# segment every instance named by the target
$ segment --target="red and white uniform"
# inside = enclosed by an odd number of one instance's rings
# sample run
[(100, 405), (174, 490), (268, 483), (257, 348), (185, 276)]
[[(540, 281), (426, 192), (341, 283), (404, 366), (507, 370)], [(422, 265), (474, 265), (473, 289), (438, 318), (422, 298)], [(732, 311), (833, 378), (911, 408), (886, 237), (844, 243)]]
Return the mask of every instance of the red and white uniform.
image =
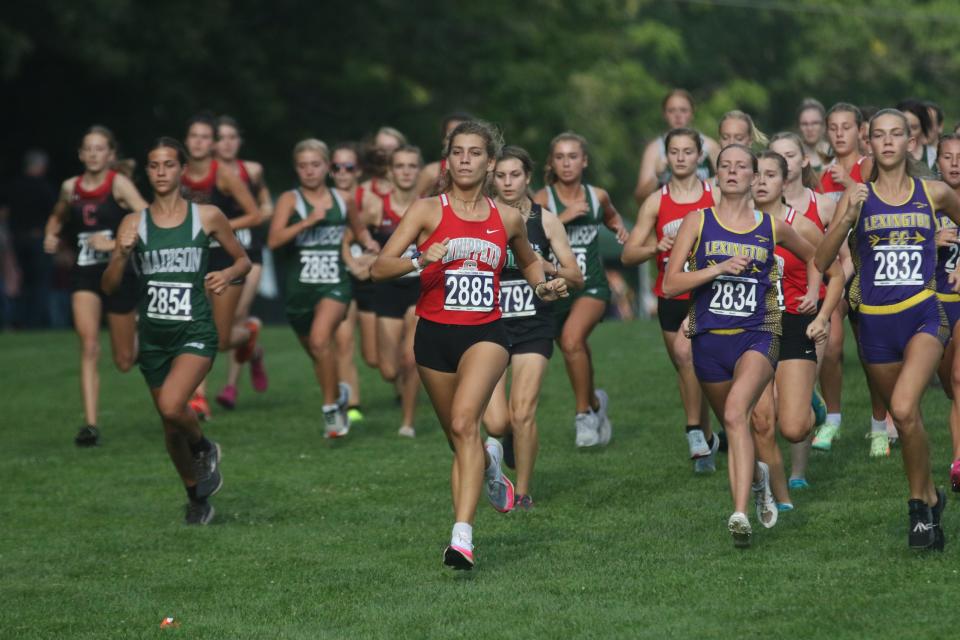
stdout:
[(809, 194), (810, 200), (807, 208), (803, 216), (815, 223), (822, 233), (825, 233), (825, 226), (820, 216), (816, 198), (816, 194), (813, 190), (808, 188), (807, 190)]
[[(782, 299), (781, 307), (785, 312), (796, 315), (803, 315), (798, 311), (799, 301), (807, 292), (807, 264), (790, 251), (777, 244), (775, 251), (775, 256), (781, 275), (779, 288)], [(796, 210), (790, 207), (785, 217), (785, 222), (792, 226), (798, 214)], [(825, 287), (822, 283), (817, 297), (821, 300), (825, 297)]]
[(506, 259), (507, 233), (493, 199), (487, 198), (490, 214), (484, 221), (468, 221), (457, 216), (450, 205), (447, 194), (441, 194), (442, 218), (436, 229), (418, 248), (423, 253), (433, 244), (448, 239), (447, 253), (443, 259), (427, 266), (420, 274), (421, 290), (416, 309), (417, 316), (438, 323), (453, 325), (480, 325), (498, 320), (501, 316), (499, 302), (500, 274)]
[[(820, 182), (819, 188), (819, 192), (825, 194), (836, 194), (833, 196), (838, 200), (845, 188), (842, 184), (835, 182), (829, 169), (837, 162), (835, 161), (825, 169)], [(851, 170), (850, 176), (855, 182), (860, 183), (864, 182), (861, 171), (861, 166), (867, 156), (861, 156)]]
[[(710, 184), (703, 181), (703, 192), (699, 200), (689, 203), (678, 203), (671, 197), (668, 184), (661, 186), (661, 198), (655, 228), (658, 243), (666, 236), (676, 236), (677, 232), (684, 217), (690, 212), (711, 207), (715, 204)], [(654, 286), (654, 294), (661, 298), (665, 297), (662, 286), (670, 251), (657, 253), (657, 276)], [(690, 292), (674, 298), (681, 300), (686, 300), (690, 298)]]

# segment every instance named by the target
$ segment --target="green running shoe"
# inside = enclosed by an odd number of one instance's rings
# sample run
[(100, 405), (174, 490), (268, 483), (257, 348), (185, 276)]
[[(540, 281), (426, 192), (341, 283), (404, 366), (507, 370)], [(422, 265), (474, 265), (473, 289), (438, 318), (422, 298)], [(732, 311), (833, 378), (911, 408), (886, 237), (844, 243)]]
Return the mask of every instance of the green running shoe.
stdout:
[(356, 407), (352, 407), (348, 409), (347, 414), (351, 424), (357, 424), (363, 421), (364, 416), (360, 409)]
[(890, 454), (890, 443), (886, 431), (879, 432), (869, 432), (865, 437), (870, 440), (870, 458), (877, 458), (888, 457)]
[(812, 443), (812, 448), (823, 451), (830, 451), (831, 449), (833, 440), (838, 438), (841, 424), (837, 423), (826, 423), (818, 429)]

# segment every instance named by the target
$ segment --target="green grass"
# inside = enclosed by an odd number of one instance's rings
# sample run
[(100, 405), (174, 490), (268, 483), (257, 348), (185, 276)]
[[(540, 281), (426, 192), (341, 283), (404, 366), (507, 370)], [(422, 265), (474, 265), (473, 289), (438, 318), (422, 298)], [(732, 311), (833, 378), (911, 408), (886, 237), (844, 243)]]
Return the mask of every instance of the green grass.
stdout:
[[(122, 375), (112, 370), (104, 341), (102, 396), (103, 447), (77, 451), (71, 440), (80, 420), (76, 339), (69, 333), (1, 335), (3, 408), (0, 454), (0, 638), (131, 638), (708, 637), (946, 637), (956, 614), (960, 517), (946, 511), (947, 551), (919, 556), (906, 547), (906, 486), (898, 456), (871, 462), (863, 436), (869, 417), (862, 375), (848, 347), (844, 435), (830, 454), (815, 454), (810, 470), (811, 490), (793, 493), (797, 511), (783, 515), (776, 529), (755, 531), (753, 549), (736, 551), (724, 526), (731, 510), (724, 460), (715, 476), (695, 477), (686, 458), (682, 411), (655, 323), (603, 324), (592, 339), (599, 385), (611, 392), (614, 441), (606, 452), (581, 453), (573, 447), (572, 398), (559, 355), (552, 360), (540, 408), (541, 452), (534, 483), (535, 511), (501, 515), (482, 503), (475, 526), (478, 566), (472, 574), (452, 574), (441, 569), (440, 554), (450, 532), (449, 452), (428, 402), (421, 403), (415, 442), (396, 437), (399, 417), (390, 389), (368, 370), (361, 372), (367, 421), (332, 448), (321, 438), (319, 394), (306, 358), (286, 327), (265, 331), (271, 390), (257, 397), (243, 380), (238, 411), (217, 411), (207, 433), (223, 444), (225, 489), (214, 499), (218, 517), (209, 527), (187, 528), (181, 524), (184, 493), (163, 448), (159, 423), (139, 372)], [(937, 389), (924, 400), (937, 480), (945, 483), (949, 460), (947, 402)], [(179, 630), (158, 629), (166, 614), (182, 622)], [(212, 380), (223, 381), (225, 359), (219, 360)]]

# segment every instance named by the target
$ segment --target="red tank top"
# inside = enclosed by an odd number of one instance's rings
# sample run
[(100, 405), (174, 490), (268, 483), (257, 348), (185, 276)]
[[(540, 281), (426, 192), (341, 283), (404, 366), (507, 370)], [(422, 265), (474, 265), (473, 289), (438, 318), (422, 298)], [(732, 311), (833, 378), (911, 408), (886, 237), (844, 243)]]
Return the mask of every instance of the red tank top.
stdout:
[(252, 187), (252, 182), (248, 171), (243, 160), (237, 160), (238, 170), (238, 174), (242, 182), (249, 187)]
[[(803, 216), (815, 223), (822, 233), (825, 233), (825, 226), (820, 216), (816, 198), (816, 194), (813, 190), (808, 188), (807, 190), (811, 199)], [(856, 169), (859, 176), (859, 164)]]
[[(819, 192), (825, 194), (841, 192), (845, 191), (845, 187), (841, 184), (834, 181), (828, 166), (822, 176), (819, 187)], [(855, 182), (859, 183), (863, 182), (861, 171), (861, 166), (867, 156), (861, 156), (851, 170), (850, 176)]]
[[(668, 184), (661, 186), (661, 198), (655, 228), (658, 244), (666, 235), (675, 236), (684, 217), (690, 212), (714, 206), (714, 200), (709, 182), (703, 182), (703, 193), (699, 200), (689, 203), (678, 203), (671, 197)], [(662, 287), (665, 271), (669, 258), (670, 252), (659, 252), (656, 259), (657, 269), (657, 275), (654, 287), (654, 295), (665, 298)], [(690, 292), (676, 297), (680, 300), (686, 300), (690, 298)]]
[(499, 301), (499, 276), (505, 262), (507, 234), (494, 200), (487, 198), (490, 213), (487, 219), (480, 221), (467, 221), (457, 216), (450, 205), (447, 194), (441, 194), (442, 218), (435, 231), (417, 248), (423, 253), (433, 244), (448, 239), (448, 249), (445, 258), (426, 267), (420, 274), (421, 289), (416, 311), (418, 316), (434, 322), (452, 325), (481, 325), (498, 320), (501, 316)]
[(216, 181), (218, 169), (218, 163), (215, 159), (211, 161), (208, 174), (204, 178), (197, 180), (192, 180), (185, 172), (181, 178), (181, 184), (192, 192), (203, 193), (208, 193), (212, 192), (216, 185)]
[(358, 185), (355, 191), (354, 197), (356, 205), (358, 211), (362, 211), (362, 203), (364, 194), (364, 190), (362, 186)]
[[(783, 300), (782, 307), (787, 313), (799, 315), (798, 307), (800, 298), (807, 293), (807, 267), (806, 263), (784, 247), (777, 245), (775, 249), (775, 255), (781, 274), (780, 289)], [(790, 207), (785, 217), (785, 222), (793, 227), (798, 212), (794, 208)], [(825, 296), (825, 287), (821, 284), (818, 297), (821, 301)]]

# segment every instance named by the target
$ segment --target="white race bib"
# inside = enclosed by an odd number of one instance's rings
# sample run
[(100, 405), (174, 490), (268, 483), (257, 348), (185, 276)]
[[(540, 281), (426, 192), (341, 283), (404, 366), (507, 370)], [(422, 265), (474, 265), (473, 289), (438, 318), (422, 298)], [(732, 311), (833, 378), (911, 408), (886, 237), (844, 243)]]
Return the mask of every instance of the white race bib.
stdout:
[(890, 245), (874, 247), (874, 263), (876, 267), (873, 280), (874, 286), (883, 286), (920, 285), (924, 284), (922, 271), (923, 261), (922, 247), (918, 245)]
[(526, 317), (536, 315), (535, 294), (533, 289), (526, 280), (500, 281), (500, 306), (503, 318)]
[(331, 250), (310, 250), (302, 249), (300, 253), (301, 269), (299, 281), (305, 284), (336, 284), (340, 282), (339, 263), (339, 252)]
[(110, 258), (110, 253), (95, 250), (89, 243), (91, 237), (97, 235), (102, 236), (108, 239), (113, 239), (113, 234), (111, 230), (105, 230), (93, 232), (82, 232), (78, 234), (78, 246), (77, 265), (82, 267), (108, 263)]
[(444, 309), (452, 311), (492, 311), (496, 303), (494, 296), (494, 274), (490, 271), (481, 271), (474, 269), (459, 269), (444, 271), (445, 285)]
[(146, 314), (149, 318), (164, 320), (187, 321), (192, 320), (191, 309), (191, 295), (192, 287), (191, 283), (148, 281), (147, 286), (148, 304)]
[(758, 282), (755, 278), (749, 278), (734, 276), (719, 276), (711, 284), (712, 294), (709, 305), (709, 312), (723, 316), (746, 317), (753, 315), (757, 308), (756, 290)]

